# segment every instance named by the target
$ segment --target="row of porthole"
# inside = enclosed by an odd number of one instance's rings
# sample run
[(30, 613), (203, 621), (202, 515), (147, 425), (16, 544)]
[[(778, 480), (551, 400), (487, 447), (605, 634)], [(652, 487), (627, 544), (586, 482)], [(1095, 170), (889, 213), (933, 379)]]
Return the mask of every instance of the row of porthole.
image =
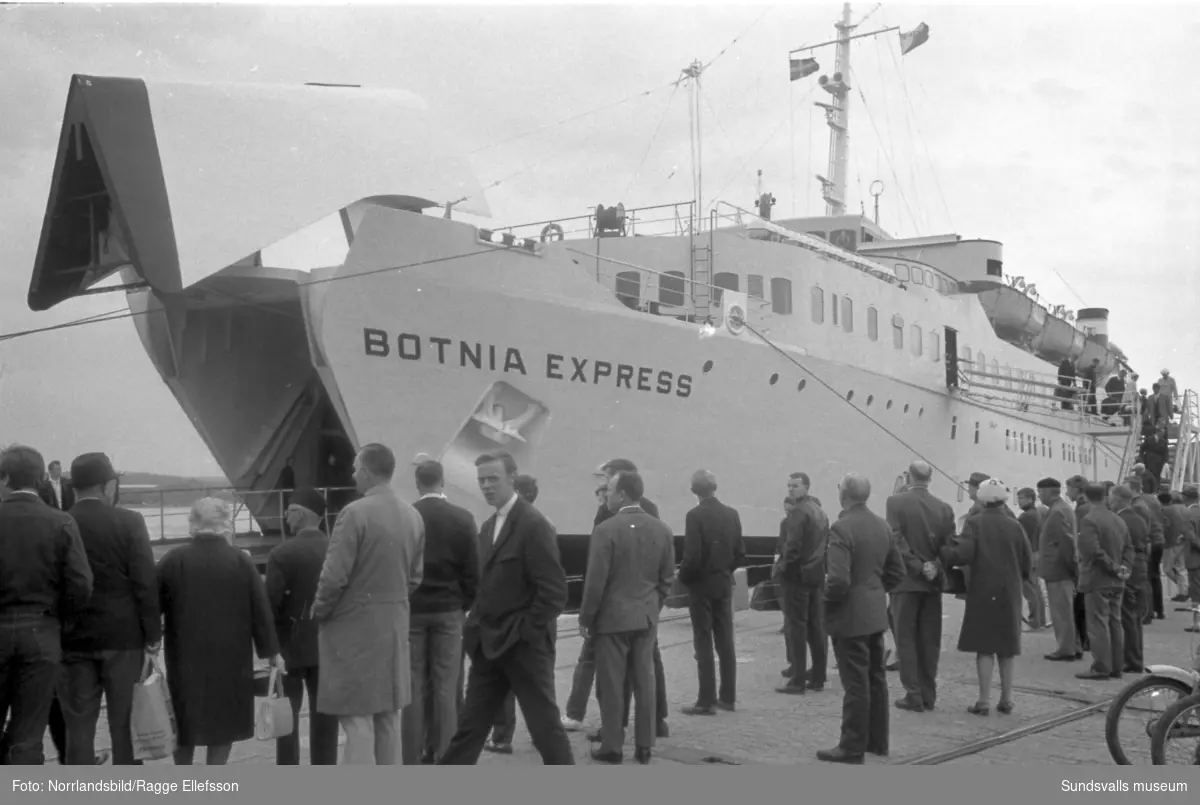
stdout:
[[(713, 367), (713, 362), (710, 360), (704, 363), (702, 370), (705, 373), (710, 372)], [(776, 385), (779, 379), (779, 373), (773, 373), (769, 379), (769, 385)], [(801, 379), (797, 386), (797, 391), (804, 391), (807, 382), (806, 379)], [(851, 390), (846, 393), (846, 400), (852, 403), (855, 391)], [(874, 395), (868, 395), (866, 403), (868, 407), (872, 405), (874, 401)], [(891, 410), (894, 404), (892, 400), (888, 400), (885, 406), (887, 410)], [(910, 409), (910, 405), (906, 403), (903, 408), (903, 413), (907, 414)], [(918, 412), (918, 416), (922, 417), (925, 409), (921, 407)]]

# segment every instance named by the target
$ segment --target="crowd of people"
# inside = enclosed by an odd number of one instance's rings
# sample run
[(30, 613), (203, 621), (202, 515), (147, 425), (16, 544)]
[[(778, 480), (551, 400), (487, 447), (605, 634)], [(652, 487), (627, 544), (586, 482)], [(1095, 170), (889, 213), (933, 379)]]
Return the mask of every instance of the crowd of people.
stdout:
[[(393, 481), (397, 460), (386, 446), (370, 443), (353, 458), (353, 478), (358, 494), (326, 529), (327, 500), (311, 487), (291, 490), (284, 513), (292, 536), (270, 552), (264, 582), (249, 555), (235, 546), (230, 503), (213, 497), (196, 501), (189, 516), (191, 541), (169, 551), (156, 568), (142, 515), (119, 507), (119, 475), (103, 453), (84, 454), (72, 462), (70, 484), (32, 448), (16, 446), (0, 451), (0, 534), (0, 580), (0, 760), (12, 764), (42, 763), (46, 728), (66, 765), (104, 763), (94, 746), (102, 699), (106, 702), (113, 764), (137, 764), (129, 732), (133, 688), (163, 652), (176, 727), (175, 764), (189, 764), (201, 745), (211, 766), (227, 762), (234, 744), (254, 735), (255, 656), (281, 671), (296, 725), (307, 693), (309, 753), (313, 765), (337, 764), (340, 730), (345, 764), (474, 765), (484, 751), (511, 752), (517, 705), (545, 765), (575, 764), (567, 733), (581, 729), (594, 687), (601, 727), (590, 735), (593, 761), (620, 764), (632, 716), (635, 761), (649, 763), (657, 739), (669, 736), (666, 686), (657, 637), (660, 614), (676, 583), (686, 591), (697, 666), (697, 693), (682, 716), (709, 717), (736, 708), (732, 573), (746, 561), (738, 511), (718, 500), (716, 475), (701, 469), (690, 478), (697, 505), (686, 514), (681, 557), (632, 460), (614, 459), (597, 469), (597, 503), (578, 620), (582, 644), (565, 709), (557, 707), (554, 679), (560, 617), (567, 605), (567, 584), (553, 526), (536, 508), (537, 486), (504, 451), (480, 456), (475, 462), (480, 493), (495, 513), (477, 527), (472, 514), (445, 499), (442, 465), (424, 455), (414, 461), (415, 505), (404, 502)], [(925, 461), (911, 463), (903, 490), (887, 498), (882, 517), (870, 511), (870, 481), (852, 472), (840, 481), (837, 517), (827, 514), (804, 472), (790, 474), (772, 579), (781, 593), (787, 666), (779, 693), (801, 696), (825, 690), (830, 645), (844, 695), (841, 740), (816, 756), (825, 762), (856, 763), (890, 748), (885, 632), (892, 632), (903, 695), (893, 706), (916, 713), (936, 708), (944, 594), (967, 600), (958, 649), (976, 655), (980, 695), (968, 712), (985, 717), (991, 710), (993, 674), (999, 667), (998, 713), (1012, 713), (1014, 665), (1024, 630), (1054, 629), (1057, 645), (1047, 661), (1093, 660), (1081, 679), (1106, 679), (1143, 671), (1142, 626), (1164, 616), (1164, 599), (1200, 601), (1200, 491), (1155, 494), (1155, 479), (1140, 467), (1122, 486), (1046, 478), (1016, 493), (1019, 515), (1009, 508), (1010, 491), (1002, 482), (977, 472), (966, 481), (973, 508), (957, 524), (951, 506), (928, 491), (935, 470)], [(296, 730), (277, 739), (276, 763), (299, 764), (301, 743)]]

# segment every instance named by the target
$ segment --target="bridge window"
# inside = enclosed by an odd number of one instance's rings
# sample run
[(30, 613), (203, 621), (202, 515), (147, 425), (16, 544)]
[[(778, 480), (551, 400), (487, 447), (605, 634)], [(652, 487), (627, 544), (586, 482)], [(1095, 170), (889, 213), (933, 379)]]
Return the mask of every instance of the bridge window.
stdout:
[(674, 271), (659, 276), (659, 304), (678, 307), (684, 305), (686, 293), (686, 278), (682, 272)]
[(941, 360), (941, 342), (939, 333), (935, 330), (929, 333), (931, 359), (936, 362)]
[(625, 271), (617, 274), (615, 285), (616, 294), (622, 303), (632, 309), (637, 309), (640, 301), (640, 273), (636, 271)]
[(896, 263), (894, 266), (894, 272), (898, 280), (902, 282), (908, 282), (910, 278), (910, 267), (905, 263)]
[(878, 341), (878, 314), (877, 309), (873, 306), (867, 307), (867, 320), (868, 336), (871, 341)]
[(925, 284), (930, 287), (935, 287), (935, 280), (934, 273), (929, 269), (924, 269), (925, 280)]
[(842, 327), (847, 332), (853, 332), (853, 304), (851, 299), (847, 297), (842, 297), (841, 303), (842, 313)]
[(831, 294), (832, 324), (836, 327), (839, 323), (839, 298), (837, 294)]
[(904, 325), (903, 318), (898, 315), (894, 315), (892, 320), (893, 340), (893, 344), (896, 349), (902, 349), (904, 344)]
[(923, 277), (921, 269), (915, 266), (912, 271), (911, 280), (912, 284), (919, 286), (923, 284)]
[(736, 292), (739, 290), (739, 275), (728, 272), (722, 272), (715, 275), (713, 282), (714, 288), (712, 296), (714, 301), (718, 305), (722, 303), (722, 289), (728, 290)]
[(784, 315), (790, 315), (793, 311), (792, 286), (790, 280), (785, 278), (771, 278), (771, 301), (773, 313)]
[(923, 336), (922, 331), (919, 325), (913, 324), (911, 327), (911, 342), (910, 346), (913, 356), (920, 357), (922, 353), (923, 341)]
[(764, 299), (764, 287), (763, 276), (759, 275), (747, 275), (747, 292), (748, 296), (757, 298)]
[(812, 319), (814, 323), (820, 324), (824, 322), (824, 291), (819, 287), (812, 287)]

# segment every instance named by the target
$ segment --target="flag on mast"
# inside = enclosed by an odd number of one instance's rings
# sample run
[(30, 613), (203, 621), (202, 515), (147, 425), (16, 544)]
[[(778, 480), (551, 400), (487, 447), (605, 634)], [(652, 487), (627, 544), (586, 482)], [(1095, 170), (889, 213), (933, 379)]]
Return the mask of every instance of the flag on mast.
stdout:
[(815, 58), (802, 58), (800, 59), (789, 59), (790, 65), (790, 80), (795, 81), (817, 72), (821, 68)]
[(910, 32), (900, 32), (900, 47), (902, 56), (907, 54), (921, 45), (925, 43), (928, 39), (930, 30), (928, 24), (921, 23)]

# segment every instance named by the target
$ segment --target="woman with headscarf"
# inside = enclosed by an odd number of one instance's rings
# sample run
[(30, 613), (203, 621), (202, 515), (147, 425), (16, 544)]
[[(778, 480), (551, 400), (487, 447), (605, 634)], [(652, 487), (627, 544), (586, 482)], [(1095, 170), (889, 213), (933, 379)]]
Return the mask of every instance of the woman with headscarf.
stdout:
[(158, 569), (161, 608), (164, 618), (164, 641), (167, 683), (175, 714), (177, 735), (174, 756), (175, 765), (191, 765), (196, 746), (207, 747), (207, 765), (227, 764), (233, 743), (252, 738), (255, 724), (254, 703), (255, 689), (254, 654), (279, 665), (278, 648), (272, 613), (265, 586), (249, 554), (232, 545), (233, 525), (229, 503), (217, 498), (203, 498), (193, 505), (189, 519), (191, 542), (174, 549), (163, 558)]
[(976, 497), (981, 509), (967, 518), (959, 538), (940, 552), (943, 566), (970, 569), (965, 612), (958, 645), (960, 651), (976, 654), (979, 694), (978, 701), (967, 709), (970, 713), (983, 716), (989, 715), (993, 674), (997, 659), (1000, 667), (1001, 693), (997, 711), (1007, 715), (1013, 711), (1012, 694), (1015, 659), (1021, 648), (1023, 590), (1032, 569), (1032, 552), (1024, 531), (1018, 521), (1006, 515), (1003, 508), (1009, 496), (1003, 482), (989, 478), (980, 485)]

